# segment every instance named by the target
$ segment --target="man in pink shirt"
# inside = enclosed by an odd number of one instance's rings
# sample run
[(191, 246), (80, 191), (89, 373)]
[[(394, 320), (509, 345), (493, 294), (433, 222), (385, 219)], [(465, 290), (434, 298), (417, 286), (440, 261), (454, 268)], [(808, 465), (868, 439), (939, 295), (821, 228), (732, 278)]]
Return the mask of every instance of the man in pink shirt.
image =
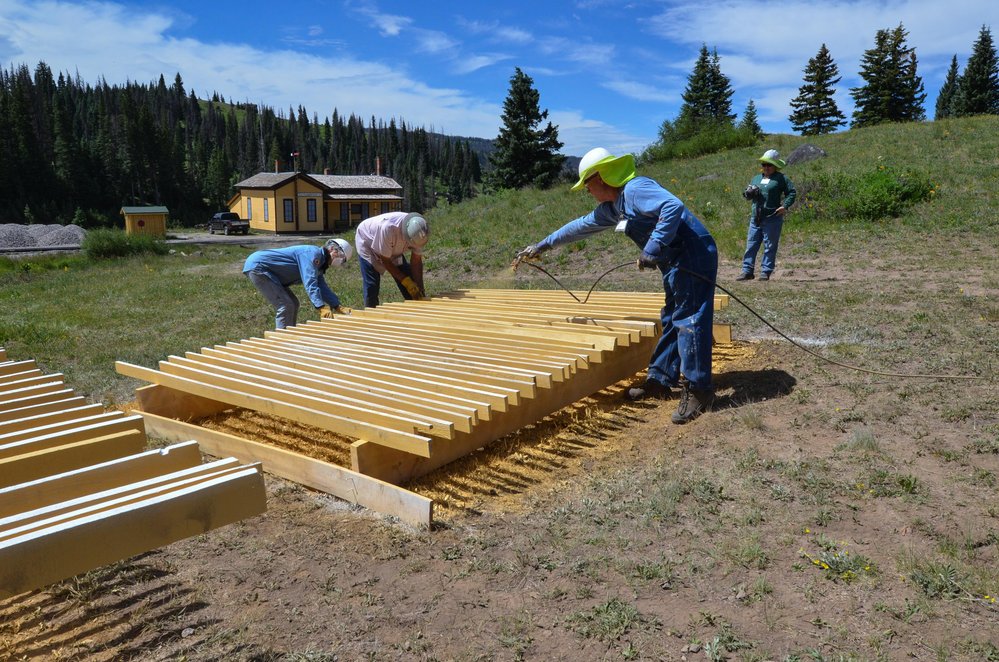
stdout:
[[(404, 298), (419, 300), (424, 298), (423, 267), (423, 249), (429, 238), (429, 227), (426, 220), (417, 212), (399, 212), (387, 213), (365, 219), (356, 227), (355, 244), (358, 255), (362, 280), (364, 306), (372, 308), (378, 306), (381, 275), (387, 271), (393, 278)], [(404, 255), (408, 250), (410, 254), (409, 262)]]

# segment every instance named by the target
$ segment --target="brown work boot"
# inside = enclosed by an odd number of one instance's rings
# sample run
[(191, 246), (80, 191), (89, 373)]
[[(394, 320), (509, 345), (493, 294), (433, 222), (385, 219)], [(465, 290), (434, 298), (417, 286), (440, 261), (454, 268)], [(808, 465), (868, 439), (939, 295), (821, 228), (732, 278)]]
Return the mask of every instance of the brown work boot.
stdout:
[(672, 390), (668, 387), (657, 381), (653, 380), (647, 380), (642, 386), (629, 388), (626, 394), (626, 399), (633, 401), (652, 399), (658, 399), (663, 400), (672, 398)]
[(714, 394), (712, 390), (704, 389), (692, 389), (686, 381), (681, 384), (682, 390), (680, 396), (680, 402), (677, 411), (672, 415), (671, 419), (674, 424), (683, 424), (694, 419), (704, 412), (709, 410), (714, 399)]

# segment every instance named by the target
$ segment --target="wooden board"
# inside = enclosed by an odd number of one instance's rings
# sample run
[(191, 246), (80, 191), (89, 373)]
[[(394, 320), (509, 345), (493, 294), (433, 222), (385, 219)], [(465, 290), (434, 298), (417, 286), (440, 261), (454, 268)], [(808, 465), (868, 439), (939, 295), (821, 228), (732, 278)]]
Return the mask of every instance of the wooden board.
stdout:
[[(398, 485), (425, 474), (580, 399), (643, 370), (661, 332), (662, 293), (593, 292), (584, 306), (562, 292), (513, 290), (464, 290), (421, 301), (394, 303), (267, 333), (263, 336), (171, 356), (153, 369), (118, 362), (118, 372), (156, 385), (137, 391), (146, 422), (174, 439), (192, 431), (175, 423), (192, 421), (189, 410), (217, 411), (220, 403), (251, 409), (335, 432), (352, 440), (350, 468), (337, 471), (322, 467), (326, 489), (339, 496), (357, 476)], [(211, 431), (220, 452), (284, 465), (282, 476), (316, 488), (316, 460), (289, 459), (283, 451), (265, 459), (266, 440), (237, 440)], [(716, 342), (731, 341), (728, 324), (715, 327)], [(729, 297), (715, 297), (715, 309), (725, 308)], [(376, 498), (370, 507), (385, 508)]]

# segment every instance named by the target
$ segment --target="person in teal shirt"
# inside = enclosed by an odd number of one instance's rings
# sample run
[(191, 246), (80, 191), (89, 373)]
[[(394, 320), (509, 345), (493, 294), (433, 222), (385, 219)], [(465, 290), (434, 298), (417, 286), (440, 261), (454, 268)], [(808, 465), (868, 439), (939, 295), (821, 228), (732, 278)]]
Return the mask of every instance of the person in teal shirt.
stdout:
[(742, 265), (742, 273), (735, 279), (741, 281), (754, 279), (756, 257), (762, 244), (764, 250), (760, 265), (760, 281), (768, 281), (775, 268), (776, 256), (785, 215), (796, 199), (796, 191), (792, 182), (781, 171), (787, 164), (781, 159), (778, 150), (769, 149), (759, 160), (761, 167), (761, 173), (755, 176), (743, 194), (746, 199), (752, 202), (752, 209), (746, 247)]

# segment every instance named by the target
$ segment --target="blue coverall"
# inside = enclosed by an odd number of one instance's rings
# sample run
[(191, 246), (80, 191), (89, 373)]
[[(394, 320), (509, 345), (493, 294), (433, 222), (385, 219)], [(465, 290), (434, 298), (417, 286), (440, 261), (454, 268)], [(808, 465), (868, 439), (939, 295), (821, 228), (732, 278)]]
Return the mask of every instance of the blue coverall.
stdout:
[(333, 292), (325, 281), (324, 274), (330, 265), (327, 252), (321, 247), (303, 245), (257, 251), (251, 254), (244, 263), (243, 272), (276, 310), (275, 324), (277, 329), (296, 325), (299, 301), (288, 286), (301, 282), (310, 301), (317, 309), (325, 305), (335, 308), (340, 305), (339, 297)]
[(711, 390), (711, 371), (714, 289), (718, 263), (716, 245), (710, 233), (679, 199), (651, 178), (639, 176), (627, 181), (616, 201), (602, 203), (593, 211), (564, 225), (536, 245), (542, 251), (615, 227), (620, 221), (626, 221), (624, 232), (647, 254), (657, 259), (662, 274), (665, 302), (661, 312), (662, 334), (650, 358), (647, 378), (667, 386), (677, 386), (682, 373), (693, 390)]

